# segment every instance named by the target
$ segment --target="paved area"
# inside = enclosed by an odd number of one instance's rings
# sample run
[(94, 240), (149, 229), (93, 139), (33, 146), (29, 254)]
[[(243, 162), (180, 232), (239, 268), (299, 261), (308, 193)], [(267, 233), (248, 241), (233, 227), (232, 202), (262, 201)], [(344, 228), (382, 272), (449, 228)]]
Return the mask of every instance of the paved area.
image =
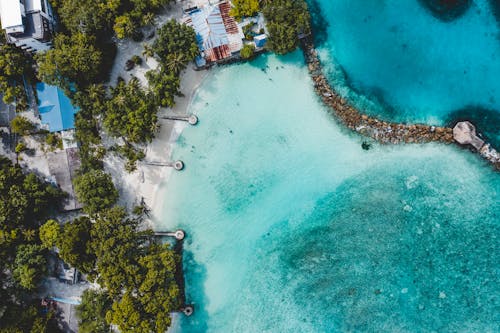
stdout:
[(76, 199), (72, 182), (77, 170), (80, 166), (80, 161), (77, 152), (77, 148), (70, 148), (62, 151), (47, 153), (48, 164), (50, 173), (55, 178), (56, 182), (61, 189), (69, 195), (64, 202), (64, 210), (73, 210), (81, 208), (82, 206)]

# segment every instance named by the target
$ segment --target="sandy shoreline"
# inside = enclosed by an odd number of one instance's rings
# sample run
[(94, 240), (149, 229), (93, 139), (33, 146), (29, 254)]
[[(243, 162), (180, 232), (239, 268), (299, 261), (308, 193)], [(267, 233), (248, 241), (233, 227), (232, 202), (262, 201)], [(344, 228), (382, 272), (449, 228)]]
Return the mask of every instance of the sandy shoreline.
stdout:
[[(130, 209), (139, 204), (143, 200), (151, 212), (150, 227), (155, 227), (155, 222), (161, 215), (163, 193), (167, 189), (168, 180), (172, 172), (178, 172), (171, 168), (146, 165), (143, 163), (138, 163), (136, 172), (128, 173), (124, 168), (124, 160), (113, 153), (105, 159), (105, 168), (111, 174), (116, 185), (120, 193), (120, 199), (119, 204)], [(160, 128), (154, 140), (147, 146), (145, 151), (146, 155), (144, 161), (170, 161), (174, 145), (185, 127), (190, 125), (181, 121), (173, 121), (160, 119), (159, 122)], [(186, 96), (177, 98), (175, 108), (167, 109), (163, 108), (159, 111), (159, 115), (164, 114), (187, 114), (192, 99), (195, 95), (197, 89), (207, 75), (208, 71), (196, 71), (191, 67), (186, 69), (181, 78), (181, 90)]]
[[(124, 159), (114, 154), (109, 154), (104, 161), (106, 171), (110, 173), (120, 194), (119, 204), (130, 209), (144, 201), (150, 210), (151, 216), (148, 226), (154, 228), (156, 220), (161, 216), (162, 196), (167, 187), (167, 183), (171, 173), (176, 171), (171, 168), (145, 165), (139, 162), (136, 171), (129, 173), (124, 169)], [(158, 62), (152, 57), (146, 59), (142, 54), (145, 43), (151, 44), (154, 39), (137, 43), (130, 40), (119, 41), (117, 53), (110, 77), (110, 82), (115, 82), (119, 76), (127, 81), (134, 77), (138, 78), (143, 86), (147, 88), (146, 72), (158, 67)], [(170, 161), (173, 148), (183, 129), (188, 125), (184, 122), (159, 119), (160, 128), (155, 138), (151, 143), (144, 147), (146, 155), (144, 161), (152, 161), (163, 162)], [(188, 109), (197, 89), (207, 75), (208, 71), (195, 71), (191, 63), (181, 76), (180, 90), (185, 96), (175, 98), (176, 104), (174, 108), (161, 108), (158, 115), (171, 114), (184, 115), (188, 113)], [(182, 18), (182, 6), (197, 5), (206, 0), (190, 0), (173, 4), (165, 13), (157, 17), (157, 27), (161, 26), (168, 20)], [(124, 71), (126, 61), (136, 54), (143, 58), (143, 63), (130, 71)], [(121, 140), (107, 137), (103, 137), (106, 146), (111, 146)]]

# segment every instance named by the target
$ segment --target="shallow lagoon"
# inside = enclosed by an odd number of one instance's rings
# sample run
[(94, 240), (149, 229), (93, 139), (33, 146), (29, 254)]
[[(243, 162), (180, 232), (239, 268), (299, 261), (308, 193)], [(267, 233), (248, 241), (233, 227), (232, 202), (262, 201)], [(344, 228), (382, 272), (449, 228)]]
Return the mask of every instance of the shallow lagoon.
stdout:
[(314, 93), (299, 52), (285, 58), (261, 57), (252, 63), (228, 66), (214, 70), (199, 91), (189, 111), (200, 115), (200, 126), (186, 128), (174, 152), (174, 158), (186, 161), (186, 170), (173, 174), (164, 197), (165, 203), (159, 229), (184, 228), (187, 232), (185, 263), (188, 300), (196, 305), (195, 316), (181, 320), (179, 329), (185, 332), (323, 332), (346, 331), (495, 331), (500, 320), (498, 292), (500, 191), (500, 177), (474, 155), (450, 146), (428, 145), (384, 146), (374, 145), (367, 152), (361, 148), (362, 139), (336, 125)]

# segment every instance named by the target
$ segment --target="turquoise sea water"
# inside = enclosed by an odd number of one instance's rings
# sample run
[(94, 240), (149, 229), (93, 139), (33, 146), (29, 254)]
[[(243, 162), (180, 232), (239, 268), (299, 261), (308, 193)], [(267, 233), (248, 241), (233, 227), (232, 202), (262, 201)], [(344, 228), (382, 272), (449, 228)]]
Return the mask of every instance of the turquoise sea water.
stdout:
[(184, 258), (188, 301), (195, 304), (195, 314), (189, 318), (181, 318), (178, 331), (186, 332), (496, 332), (500, 323), (499, 266), (500, 176), (474, 155), (453, 146), (433, 145), (382, 146), (375, 144), (367, 152), (361, 148), (362, 138), (344, 130), (335, 123), (315, 95), (301, 56), (298, 52), (283, 58), (264, 56), (251, 63), (227, 66), (213, 70), (198, 92), (190, 108), (201, 120), (198, 126), (186, 128), (174, 152), (174, 158), (185, 160), (186, 170), (172, 175), (164, 195), (163, 213), (157, 224), (158, 229), (184, 228), (187, 233)]
[(361, 108), (390, 120), (444, 124), (453, 124), (456, 120), (471, 119), (496, 146), (500, 146), (500, 3), (496, 0), (474, 0), (463, 15), (451, 21), (438, 20), (421, 2), (439, 2), (430, 0), (308, 0), (315, 14), (317, 41), (325, 64), (329, 69), (329, 77), (345, 95), (350, 97)]

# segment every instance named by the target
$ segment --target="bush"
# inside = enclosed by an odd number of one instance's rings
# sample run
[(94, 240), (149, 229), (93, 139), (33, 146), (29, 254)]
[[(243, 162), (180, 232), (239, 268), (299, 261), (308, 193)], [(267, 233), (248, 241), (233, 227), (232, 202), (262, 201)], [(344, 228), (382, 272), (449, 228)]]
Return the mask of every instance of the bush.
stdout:
[(145, 157), (145, 153), (141, 150), (135, 149), (132, 145), (128, 144), (125, 145), (116, 147), (116, 151), (128, 160), (125, 166), (125, 170), (128, 172), (132, 172), (136, 170), (137, 168), (137, 161), (141, 160)]
[(27, 135), (31, 133), (36, 128), (34, 124), (31, 122), (25, 117), (21, 116), (16, 116), (11, 122), (11, 128), (12, 132), (18, 134), (23, 135)]
[(16, 145), (15, 150), (15, 152), (18, 153), (20, 153), (26, 150), (27, 148), (25, 144), (21, 142), (20, 142)]
[(136, 65), (141, 65), (143, 61), (141, 57), (137, 55), (134, 55), (130, 60)]
[(245, 44), (242, 49), (241, 48), (240, 54), (243, 59), (249, 59), (253, 57), (255, 49), (255, 46), (252, 44)]
[(54, 149), (61, 149), (63, 148), (63, 144), (62, 140), (57, 134), (53, 133), (49, 133), (46, 138), (45, 141), (47, 145)]

